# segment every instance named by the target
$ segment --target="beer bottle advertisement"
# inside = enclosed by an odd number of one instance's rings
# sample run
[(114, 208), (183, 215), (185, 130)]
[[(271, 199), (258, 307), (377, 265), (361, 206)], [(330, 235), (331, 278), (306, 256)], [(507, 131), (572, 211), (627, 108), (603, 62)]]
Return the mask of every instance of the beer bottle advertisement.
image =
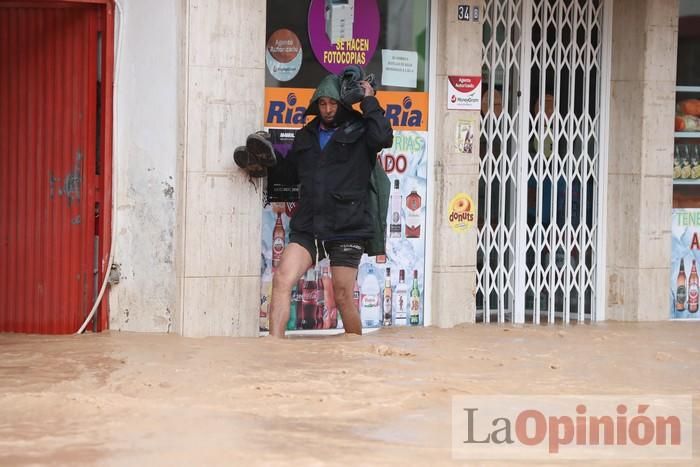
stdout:
[[(362, 309), (360, 297), (364, 297), (365, 314), (373, 314), (365, 322), (365, 327), (382, 327), (394, 323), (393, 296), (403, 269), (405, 277), (400, 292), (406, 287), (406, 300), (419, 311), (419, 315), (399, 320), (400, 326), (423, 325), (426, 234), (426, 216), (432, 202), (427, 193), (429, 100), (428, 87), (430, 36), (429, 2), (425, 0), (403, 3), (362, 0), (351, 2), (325, 2), (321, 0), (300, 0), (292, 5), (284, 0), (267, 0), (265, 49), (259, 51), (265, 62), (265, 90), (263, 116), (259, 129), (268, 131), (278, 157), (287, 158), (297, 132), (307, 121), (304, 115), (316, 86), (328, 74), (341, 72), (349, 64), (359, 64), (366, 74), (373, 74), (377, 86), (375, 95), (394, 129), (393, 145), (377, 154), (377, 160), (391, 181), (391, 199), (387, 214), (386, 255), (379, 257), (362, 256), (356, 283), (358, 303)], [(261, 240), (261, 331), (267, 331), (272, 280), (290, 237), (290, 222), (297, 208), (299, 186), (286, 186), (278, 181), (262, 178), (263, 198)], [(316, 312), (307, 319), (302, 302), (305, 289), (312, 285), (310, 280), (299, 281), (291, 299), (296, 316), (288, 321), (287, 332), (316, 332), (332, 329), (342, 330), (342, 310), (335, 308), (332, 285), (332, 269), (327, 258), (316, 264), (314, 290)], [(379, 287), (377, 310), (368, 308), (376, 289), (375, 284)], [(307, 289), (307, 311), (311, 311), (310, 294)]]
[(700, 260), (700, 209), (673, 209), (672, 240), (670, 307), (670, 319), (699, 319), (700, 297), (700, 286), (697, 268)]

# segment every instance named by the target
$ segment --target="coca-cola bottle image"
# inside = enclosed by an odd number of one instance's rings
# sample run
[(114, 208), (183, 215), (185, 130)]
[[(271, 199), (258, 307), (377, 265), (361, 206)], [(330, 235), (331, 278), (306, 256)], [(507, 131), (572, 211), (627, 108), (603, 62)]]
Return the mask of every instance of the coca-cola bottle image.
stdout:
[(273, 231), (272, 244), (272, 267), (273, 273), (279, 265), (280, 259), (285, 247), (285, 233), (281, 217), (281, 213), (277, 211), (277, 217)]
[(309, 269), (307, 272), (303, 287), (302, 296), (302, 329), (314, 329), (317, 304), (317, 286), (314, 269)]
[(315, 329), (324, 329), (325, 298), (324, 293), (324, 285), (321, 276), (318, 272), (318, 269), (315, 269), (314, 272), (316, 280), (317, 286), (316, 294), (317, 298), (316, 312), (315, 319)]
[(297, 293), (294, 297), (296, 301), (295, 310), (296, 310), (295, 323), (295, 329), (303, 329), (303, 323), (302, 325), (303, 317), (303, 304), (302, 300), (303, 296), (304, 280), (304, 275), (299, 280), (297, 284), (296, 289)]
[(324, 312), (324, 329), (332, 329), (337, 327), (337, 314), (338, 316), (337, 307), (335, 301), (332, 280), (330, 276), (328, 267), (323, 267), (322, 272), (322, 277), (321, 279), (323, 287), (325, 309)]

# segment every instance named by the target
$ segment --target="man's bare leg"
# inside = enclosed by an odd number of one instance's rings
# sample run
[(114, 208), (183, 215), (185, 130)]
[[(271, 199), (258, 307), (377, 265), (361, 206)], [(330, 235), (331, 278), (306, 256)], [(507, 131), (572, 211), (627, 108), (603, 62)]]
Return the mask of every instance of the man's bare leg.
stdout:
[(331, 268), (334, 294), (336, 303), (340, 311), (344, 327), (346, 333), (362, 335), (362, 325), (359, 311), (355, 305), (353, 298), (353, 292), (357, 274), (357, 269), (343, 266), (336, 266)]
[(296, 243), (289, 243), (285, 249), (281, 257), (279, 266), (274, 274), (270, 307), (270, 336), (281, 338), (285, 336), (286, 325), (288, 321), (290, 313), (290, 302), (292, 289), (302, 275), (312, 266), (313, 262), (310, 253), (303, 247)]

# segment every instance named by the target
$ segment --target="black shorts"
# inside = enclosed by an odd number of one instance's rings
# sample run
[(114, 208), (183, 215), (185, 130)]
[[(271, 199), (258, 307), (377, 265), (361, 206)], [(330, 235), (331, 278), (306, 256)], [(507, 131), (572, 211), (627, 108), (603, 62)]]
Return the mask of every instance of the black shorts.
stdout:
[(302, 246), (310, 253), (313, 265), (317, 260), (317, 252), (319, 261), (329, 256), (331, 267), (342, 266), (358, 269), (364, 250), (365, 241), (360, 239), (352, 240), (331, 240), (327, 241), (315, 240), (312, 236), (305, 234), (292, 232), (290, 235), (290, 243), (296, 243)]

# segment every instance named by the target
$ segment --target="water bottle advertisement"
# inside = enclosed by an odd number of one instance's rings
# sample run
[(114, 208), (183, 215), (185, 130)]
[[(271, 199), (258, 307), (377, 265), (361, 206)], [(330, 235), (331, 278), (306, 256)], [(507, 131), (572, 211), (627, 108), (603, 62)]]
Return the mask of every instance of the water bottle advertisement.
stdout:
[[(354, 296), (365, 328), (423, 325), (423, 299), (427, 171), (426, 132), (395, 131), (393, 147), (381, 151), (376, 162), (382, 164), (391, 182), (392, 187), (387, 216), (386, 256), (373, 257), (363, 256), (358, 272)], [(324, 259), (300, 278), (290, 297), (291, 309), (287, 330), (329, 329), (342, 328), (342, 315), (335, 306), (332, 287), (332, 273), (328, 259)], [(269, 308), (272, 279), (282, 253), (289, 240), (289, 222), (295, 213), (296, 205), (294, 201), (283, 201), (285, 190), (268, 186), (264, 199), (268, 200), (270, 190), (276, 190), (279, 201), (268, 201), (263, 209), (260, 331), (267, 331), (269, 324)], [(286, 156), (296, 130), (268, 128), (276, 151)]]
[(671, 306), (670, 319), (699, 319), (699, 292), (698, 260), (700, 262), (700, 209), (673, 209), (672, 239), (671, 293)]

